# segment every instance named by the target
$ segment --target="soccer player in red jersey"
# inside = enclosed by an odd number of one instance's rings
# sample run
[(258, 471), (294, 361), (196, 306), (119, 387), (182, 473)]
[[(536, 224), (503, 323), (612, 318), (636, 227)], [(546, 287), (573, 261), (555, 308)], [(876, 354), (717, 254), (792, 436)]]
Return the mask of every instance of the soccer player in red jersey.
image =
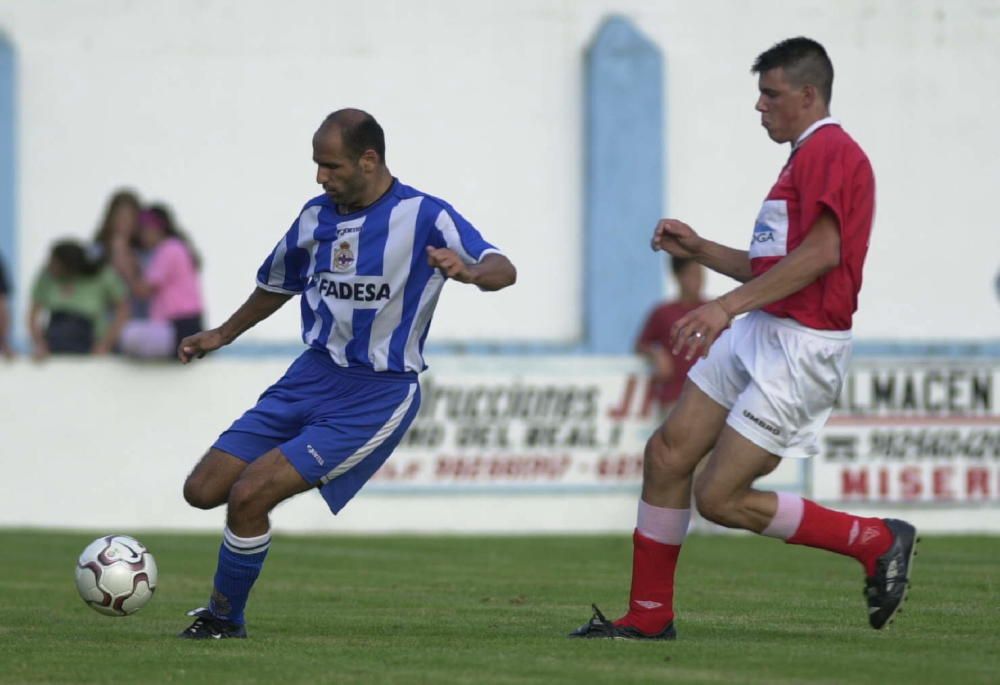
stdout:
[[(680, 220), (662, 219), (655, 228), (651, 247), (698, 262), (743, 284), (682, 317), (672, 328), (673, 350), (690, 358), (699, 357), (671, 414), (646, 445), (642, 494), (633, 539), (633, 568), (629, 610), (622, 618), (609, 622), (595, 606), (595, 616), (570, 636), (587, 638), (670, 639), (676, 637), (673, 604), (675, 566), (689, 525), (692, 490), (701, 515), (719, 524), (851, 556), (864, 566), (870, 626), (879, 630), (891, 621), (905, 598), (916, 540), (916, 529), (905, 521), (862, 517), (832, 510), (790, 493), (764, 492), (753, 487), (755, 480), (775, 469), (782, 459), (808, 458), (818, 452), (817, 437), (840, 391), (850, 355), (852, 315), (856, 308), (874, 212), (874, 176), (866, 155), (829, 114), (834, 69), (823, 47), (811, 39), (788, 38), (758, 56), (751, 70), (758, 75), (761, 124), (775, 143), (791, 143), (791, 154), (757, 216), (748, 251), (731, 248), (706, 240)], [(694, 478), (695, 465), (712, 449), (703, 471)]]

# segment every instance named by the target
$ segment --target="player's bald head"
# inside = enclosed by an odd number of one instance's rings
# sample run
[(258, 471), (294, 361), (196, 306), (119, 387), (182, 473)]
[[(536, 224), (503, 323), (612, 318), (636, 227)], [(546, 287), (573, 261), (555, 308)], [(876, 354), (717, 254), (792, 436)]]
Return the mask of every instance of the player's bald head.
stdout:
[(355, 159), (359, 158), (368, 150), (372, 150), (377, 154), (380, 161), (385, 163), (385, 142), (383, 130), (373, 116), (362, 110), (350, 108), (345, 108), (331, 113), (324, 120), (315, 134), (316, 138), (333, 133), (338, 133), (346, 152)]

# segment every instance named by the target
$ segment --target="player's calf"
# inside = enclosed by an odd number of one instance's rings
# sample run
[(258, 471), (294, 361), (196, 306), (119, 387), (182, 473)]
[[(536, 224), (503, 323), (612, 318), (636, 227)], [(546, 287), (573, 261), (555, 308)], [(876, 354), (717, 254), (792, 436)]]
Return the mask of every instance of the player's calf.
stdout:
[(703, 475), (695, 482), (694, 493), (695, 504), (700, 515), (708, 521), (729, 528), (743, 529), (759, 533), (765, 528), (773, 513), (767, 503), (769, 494), (751, 489), (743, 489), (734, 492), (717, 486)]
[(275, 504), (263, 497), (260, 489), (252, 481), (240, 480), (233, 485), (230, 491), (227, 503), (227, 520), (230, 526), (244, 534), (260, 534), (256, 529), (250, 533), (243, 529), (248, 527), (253, 528), (267, 527), (267, 516)]

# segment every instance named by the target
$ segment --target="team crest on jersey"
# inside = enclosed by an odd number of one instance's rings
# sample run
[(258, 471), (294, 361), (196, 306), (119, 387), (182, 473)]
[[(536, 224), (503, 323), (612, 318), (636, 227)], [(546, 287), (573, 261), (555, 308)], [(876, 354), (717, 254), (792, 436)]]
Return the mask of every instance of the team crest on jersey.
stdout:
[(340, 243), (334, 255), (333, 262), (333, 268), (337, 271), (349, 271), (355, 262), (355, 257), (350, 248), (350, 243), (345, 241)]

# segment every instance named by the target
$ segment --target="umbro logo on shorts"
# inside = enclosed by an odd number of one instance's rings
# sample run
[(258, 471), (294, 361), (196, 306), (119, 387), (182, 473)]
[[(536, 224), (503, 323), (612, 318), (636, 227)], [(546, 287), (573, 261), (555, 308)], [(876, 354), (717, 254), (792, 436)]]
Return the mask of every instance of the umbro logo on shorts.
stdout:
[(747, 410), (743, 409), (743, 415), (750, 420), (774, 435), (780, 435), (781, 429), (756, 416)]

